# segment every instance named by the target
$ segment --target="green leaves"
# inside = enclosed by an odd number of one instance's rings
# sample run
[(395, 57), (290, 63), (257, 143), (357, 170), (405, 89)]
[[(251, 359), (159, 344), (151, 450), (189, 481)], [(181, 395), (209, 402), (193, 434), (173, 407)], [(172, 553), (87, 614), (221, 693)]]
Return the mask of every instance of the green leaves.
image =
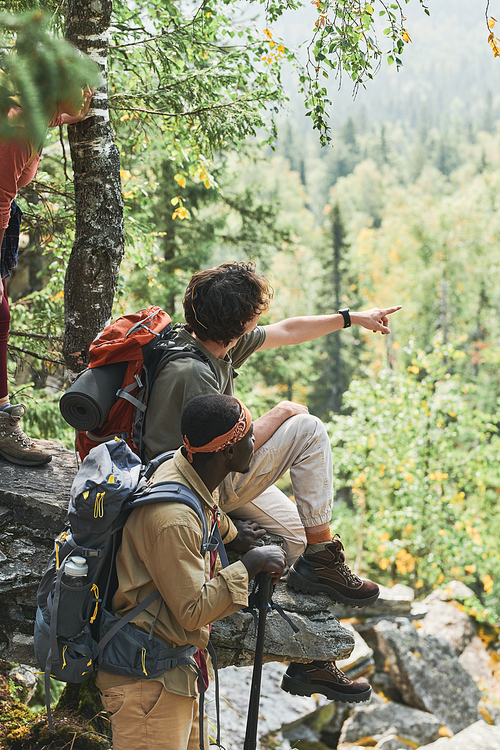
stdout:
[[(426, 593), (442, 582), (454, 578), (462, 580), (474, 589), (483, 603), (499, 610), (500, 556), (496, 540), (500, 529), (494, 510), (500, 490), (500, 470), (492, 458), (500, 452), (499, 428), (490, 417), (474, 408), (474, 397), (469, 383), (458, 370), (463, 352), (451, 346), (436, 346), (431, 353), (416, 352), (406, 372), (383, 371), (374, 380), (354, 380), (345, 396), (345, 405), (350, 414), (336, 417), (331, 425), (332, 445), (337, 487), (351, 486), (355, 504), (365, 519), (367, 558), (374, 570), (390, 572), (392, 581), (404, 580)], [(451, 370), (450, 359), (458, 363)]]
[[(389, 65), (395, 64), (398, 68), (403, 64), (400, 57), (404, 49), (404, 42), (411, 42), (410, 36), (403, 25), (405, 19), (402, 6), (402, 0), (388, 5), (378, 0), (363, 5), (357, 0), (314, 0), (318, 15), (311, 41), (306, 43), (308, 58), (301, 84), (314, 128), (319, 130), (322, 145), (328, 144), (331, 139), (329, 131), (327, 108), (323, 107), (318, 110), (314, 105), (315, 89), (320, 76), (328, 76), (328, 70), (335, 70), (340, 81), (344, 71), (352, 81), (355, 95), (359, 85), (364, 86), (379, 71), (381, 59), (385, 56)], [(383, 34), (390, 43), (390, 50), (382, 50), (377, 38), (374, 19), (377, 9), (379, 16), (384, 16), (389, 25), (383, 30)], [(324, 105), (330, 105), (329, 101), (325, 100)]]
[[(83, 102), (82, 90), (87, 84), (91, 87), (99, 84), (100, 77), (96, 66), (67, 42), (50, 34), (47, 29), (47, 20), (39, 11), (18, 16), (0, 15), (1, 46), (0, 51), (0, 138), (21, 137), (37, 145), (43, 143), (49, 122), (56, 112), (60, 101), (71, 102), (77, 110)], [(8, 111), (15, 106), (22, 108), (22, 114), (8, 118)]]

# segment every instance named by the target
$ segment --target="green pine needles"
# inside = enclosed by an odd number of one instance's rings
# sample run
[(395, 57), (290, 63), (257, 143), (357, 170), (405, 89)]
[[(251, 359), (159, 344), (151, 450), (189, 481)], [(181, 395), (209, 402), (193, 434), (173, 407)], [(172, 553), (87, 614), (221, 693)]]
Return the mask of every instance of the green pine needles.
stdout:
[[(93, 86), (98, 85), (100, 80), (98, 70), (94, 63), (65, 41), (52, 35), (47, 29), (48, 19), (39, 11), (16, 15), (0, 14), (0, 138), (6, 139), (15, 137), (40, 145), (44, 140), (48, 124), (57, 112), (58, 104), (63, 101), (72, 103), (77, 110), (82, 101), (82, 90), (86, 85)], [(7, 117), (12, 107), (20, 107), (22, 111), (18, 115)]]

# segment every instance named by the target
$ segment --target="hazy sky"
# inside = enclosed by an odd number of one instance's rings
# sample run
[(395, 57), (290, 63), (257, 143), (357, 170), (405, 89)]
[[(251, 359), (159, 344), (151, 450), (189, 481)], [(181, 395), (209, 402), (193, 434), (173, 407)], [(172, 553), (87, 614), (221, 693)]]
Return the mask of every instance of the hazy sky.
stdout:
[[(330, 78), (329, 89), (333, 101), (332, 126), (350, 116), (356, 117), (362, 106), (369, 116), (376, 120), (391, 119), (405, 119), (425, 106), (431, 121), (436, 122), (443, 113), (451, 111), (457, 115), (474, 120), (483, 112), (488, 94), (492, 93), (495, 112), (500, 115), (500, 58), (495, 59), (487, 40), (488, 33), (485, 18), (486, 0), (427, 0), (431, 16), (425, 15), (417, 0), (411, 0), (406, 7), (406, 27), (413, 41), (406, 45), (402, 58), (404, 65), (398, 72), (395, 65), (389, 67), (384, 60), (376, 79), (367, 84), (367, 90), (360, 89), (356, 99), (352, 102), (352, 86), (349, 79), (344, 75), (341, 92), (335, 79)], [(273, 31), (282, 37), (289, 46), (297, 46), (310, 36), (317, 15), (315, 7), (309, 4), (298, 11), (289, 12), (273, 26)], [(285, 75), (287, 88), (292, 97), (292, 108), (297, 116), (300, 106), (290, 72)], [(500, 20), (500, 0), (490, 0), (489, 14)], [(379, 5), (373, 2), (376, 13)], [(500, 36), (500, 22), (497, 30)]]

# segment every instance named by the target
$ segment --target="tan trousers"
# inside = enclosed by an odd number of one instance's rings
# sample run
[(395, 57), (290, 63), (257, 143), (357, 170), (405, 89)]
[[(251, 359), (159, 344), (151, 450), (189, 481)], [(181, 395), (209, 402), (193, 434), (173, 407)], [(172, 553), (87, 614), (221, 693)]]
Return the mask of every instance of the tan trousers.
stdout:
[[(256, 451), (248, 472), (244, 474), (230, 474), (220, 486), (220, 505), (225, 511), (242, 520), (255, 521), (264, 528), (284, 538), (287, 561), (290, 565), (301, 555), (306, 546), (306, 538), (304, 529), (328, 523), (331, 519), (333, 502), (333, 465), (329, 439), (323, 424), (319, 419), (309, 414), (300, 414), (292, 417), (284, 422), (265, 444)], [(295, 503), (273, 484), (289, 469)]]
[[(113, 734), (113, 750), (199, 750), (199, 707), (197, 698), (167, 692), (158, 680), (138, 680), (112, 688), (101, 690), (101, 699), (105, 709), (110, 715)], [(204, 748), (209, 750), (207, 723), (205, 719)]]

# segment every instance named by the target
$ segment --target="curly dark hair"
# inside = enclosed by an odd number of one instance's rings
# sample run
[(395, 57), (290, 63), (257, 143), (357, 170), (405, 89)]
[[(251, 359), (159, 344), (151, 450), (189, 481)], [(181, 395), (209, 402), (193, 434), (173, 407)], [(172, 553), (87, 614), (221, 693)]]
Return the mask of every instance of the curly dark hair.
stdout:
[(273, 295), (272, 287), (265, 277), (256, 273), (254, 262), (226, 262), (216, 267), (198, 272), (191, 279), (185, 293), (183, 304), (186, 323), (190, 332), (194, 332), (200, 340), (211, 340), (226, 346), (233, 340), (239, 338), (250, 320), (268, 309)]
[(232, 429), (238, 420), (240, 413), (240, 406), (235, 397), (219, 394), (204, 394), (193, 398), (184, 407), (181, 418), (181, 434), (187, 437), (191, 445), (197, 447), (206, 445), (216, 438)]

